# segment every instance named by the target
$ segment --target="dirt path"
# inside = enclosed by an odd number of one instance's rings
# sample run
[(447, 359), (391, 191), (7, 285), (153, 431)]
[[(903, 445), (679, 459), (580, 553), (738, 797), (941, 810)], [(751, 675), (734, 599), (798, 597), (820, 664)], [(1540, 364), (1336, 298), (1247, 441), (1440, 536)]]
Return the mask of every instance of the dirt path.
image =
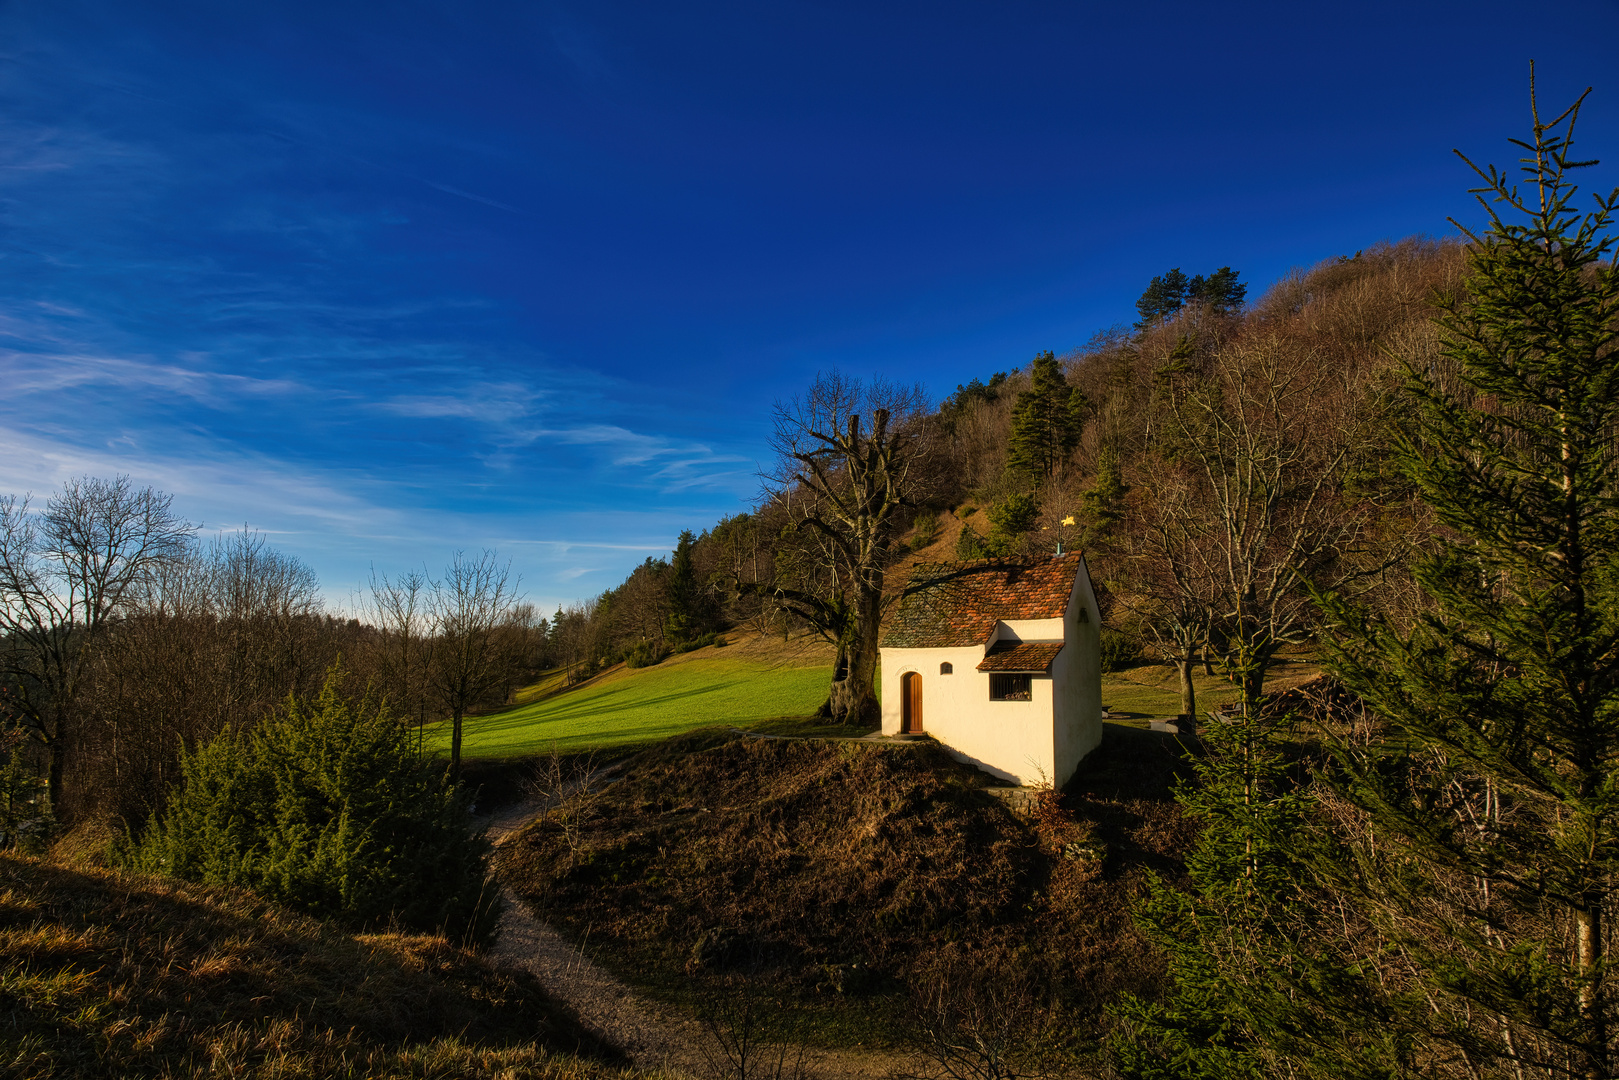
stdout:
[[(695, 1041), (700, 1033), (696, 1024), (664, 1015), (653, 1004), (640, 998), (553, 929), (534, 917), (511, 889), (502, 889), (506, 905), (495, 942), (487, 956), (496, 963), (528, 971), (573, 1008), (587, 1025), (628, 1053), (638, 1067), (695, 1073), (702, 1060)], [(488, 835), (497, 846), (514, 835), (542, 809), (535, 801), (497, 811), (488, 821)]]
[[(506, 906), (495, 942), (486, 955), (496, 963), (530, 972), (551, 992), (569, 1004), (586, 1024), (604, 1038), (624, 1048), (639, 1068), (700, 1077), (714, 1074), (702, 1052), (705, 1035), (700, 1025), (640, 996), (590, 960), (584, 952), (534, 916), (508, 888), (503, 890)], [(819, 1050), (807, 1062), (806, 1077), (882, 1080), (895, 1076), (908, 1062), (901, 1055)], [(540, 812), (541, 804), (530, 802), (499, 810), (487, 819), (489, 837), (497, 846), (513, 836)]]

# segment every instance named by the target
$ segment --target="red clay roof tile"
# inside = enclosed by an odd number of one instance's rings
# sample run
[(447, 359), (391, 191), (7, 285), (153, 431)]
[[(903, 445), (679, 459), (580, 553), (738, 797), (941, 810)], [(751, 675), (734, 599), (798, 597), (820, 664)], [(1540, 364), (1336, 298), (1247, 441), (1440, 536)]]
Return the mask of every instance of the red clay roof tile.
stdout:
[(965, 563), (925, 563), (916, 565), (893, 622), (879, 644), (887, 648), (955, 647), (984, 644), (997, 621), (1058, 618), (1064, 615), (1083, 557), (1077, 552), (1036, 561), (985, 560)]
[(1043, 673), (1048, 672), (1054, 659), (1064, 646), (1064, 642), (1018, 642), (1002, 640), (996, 642), (977, 666), (978, 671)]

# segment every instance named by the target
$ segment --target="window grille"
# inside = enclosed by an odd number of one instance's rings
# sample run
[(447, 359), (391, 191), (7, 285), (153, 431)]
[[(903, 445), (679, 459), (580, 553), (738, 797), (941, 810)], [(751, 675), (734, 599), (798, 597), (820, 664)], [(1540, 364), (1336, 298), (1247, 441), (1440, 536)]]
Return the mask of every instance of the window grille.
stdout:
[(1030, 674), (1022, 673), (992, 673), (990, 677), (990, 699), (998, 701), (1032, 701), (1032, 679)]
[(948, 675), (953, 673), (953, 665), (949, 662), (943, 662), (940, 664), (939, 673), (942, 675)]

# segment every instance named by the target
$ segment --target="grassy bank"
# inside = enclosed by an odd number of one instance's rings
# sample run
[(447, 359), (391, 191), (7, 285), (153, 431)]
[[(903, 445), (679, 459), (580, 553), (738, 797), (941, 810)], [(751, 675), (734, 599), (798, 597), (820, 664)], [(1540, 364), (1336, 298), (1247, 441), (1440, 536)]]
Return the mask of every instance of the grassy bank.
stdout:
[[(553, 675), (546, 694), (534, 689), (520, 696), (518, 706), (465, 720), (463, 754), (469, 757), (520, 757), (548, 752), (554, 746), (563, 752), (617, 747), (666, 739), (702, 727), (813, 713), (826, 698), (830, 668), (817, 657), (810, 665), (754, 655), (727, 655), (727, 649), (707, 649), (645, 669), (618, 669), (576, 689), (560, 692), (560, 680)], [(448, 724), (430, 726), (425, 737), (429, 749), (447, 753), (449, 742)]]
[(69, 869), (37, 860), (0, 856), (0, 1071), (9, 1077), (224, 1076), (432, 1078), (517, 1077), (546, 1080), (624, 1077), (622, 1055), (589, 1036), (576, 1017), (528, 976), (501, 971), (438, 938), (387, 934), (355, 936), (274, 908), (241, 891), (192, 886), (98, 870)]
[[(1168, 718), (1179, 714), (1181, 704), (1178, 672), (1173, 665), (1145, 661), (1102, 676), (1103, 703), (1112, 712), (1144, 724), (1152, 718)], [(1240, 696), (1236, 688), (1222, 675), (1205, 675), (1200, 665), (1193, 675), (1200, 715), (1237, 701)], [(1316, 676), (1320, 669), (1312, 659), (1291, 658), (1282, 661), (1272, 668), (1266, 681), (1266, 693), (1275, 693), (1288, 689)]]

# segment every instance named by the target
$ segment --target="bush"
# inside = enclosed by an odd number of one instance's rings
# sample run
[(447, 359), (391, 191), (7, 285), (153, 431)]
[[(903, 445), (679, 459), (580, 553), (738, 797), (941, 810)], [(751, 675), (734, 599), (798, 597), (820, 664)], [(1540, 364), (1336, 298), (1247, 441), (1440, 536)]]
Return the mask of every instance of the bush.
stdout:
[(670, 655), (670, 650), (666, 644), (642, 640), (630, 647), (624, 654), (624, 661), (627, 667), (634, 669), (654, 666)]
[(969, 526), (964, 524), (962, 529), (958, 536), (955, 550), (956, 560), (965, 562), (985, 558), (988, 554), (984, 544), (984, 540)]
[(1139, 639), (1127, 633), (1103, 626), (1100, 633), (1100, 665), (1102, 673), (1113, 672), (1132, 665), (1140, 659), (1142, 654), (1142, 647)]
[(931, 545), (938, 537), (940, 530), (940, 523), (937, 513), (928, 511), (918, 514), (914, 522), (914, 530), (909, 545), (912, 551), (919, 551)]
[(251, 733), (226, 732), (183, 758), (184, 785), (161, 820), (153, 824), (123, 860), (137, 869), (205, 883), (243, 886), (267, 899), (319, 917), (334, 918), (359, 929), (393, 925), (476, 944), (487, 940), (499, 916), (498, 890), (487, 874), (488, 840), (474, 831), (466, 795), (444, 781), (442, 763), (418, 758), (406, 729), (369, 693), (358, 702), (340, 692), (341, 670), (334, 667), (314, 704), (290, 699), (281, 714)]
[(57, 826), (52, 811), (44, 767), (30, 754), (31, 741), (21, 727), (0, 728), (0, 848), (10, 848), (34, 855), (42, 851)]
[(717, 646), (723, 646), (727, 641), (716, 632), (710, 631), (692, 640), (683, 642), (675, 646), (673, 651), (677, 654), (681, 654), (712, 645)]

